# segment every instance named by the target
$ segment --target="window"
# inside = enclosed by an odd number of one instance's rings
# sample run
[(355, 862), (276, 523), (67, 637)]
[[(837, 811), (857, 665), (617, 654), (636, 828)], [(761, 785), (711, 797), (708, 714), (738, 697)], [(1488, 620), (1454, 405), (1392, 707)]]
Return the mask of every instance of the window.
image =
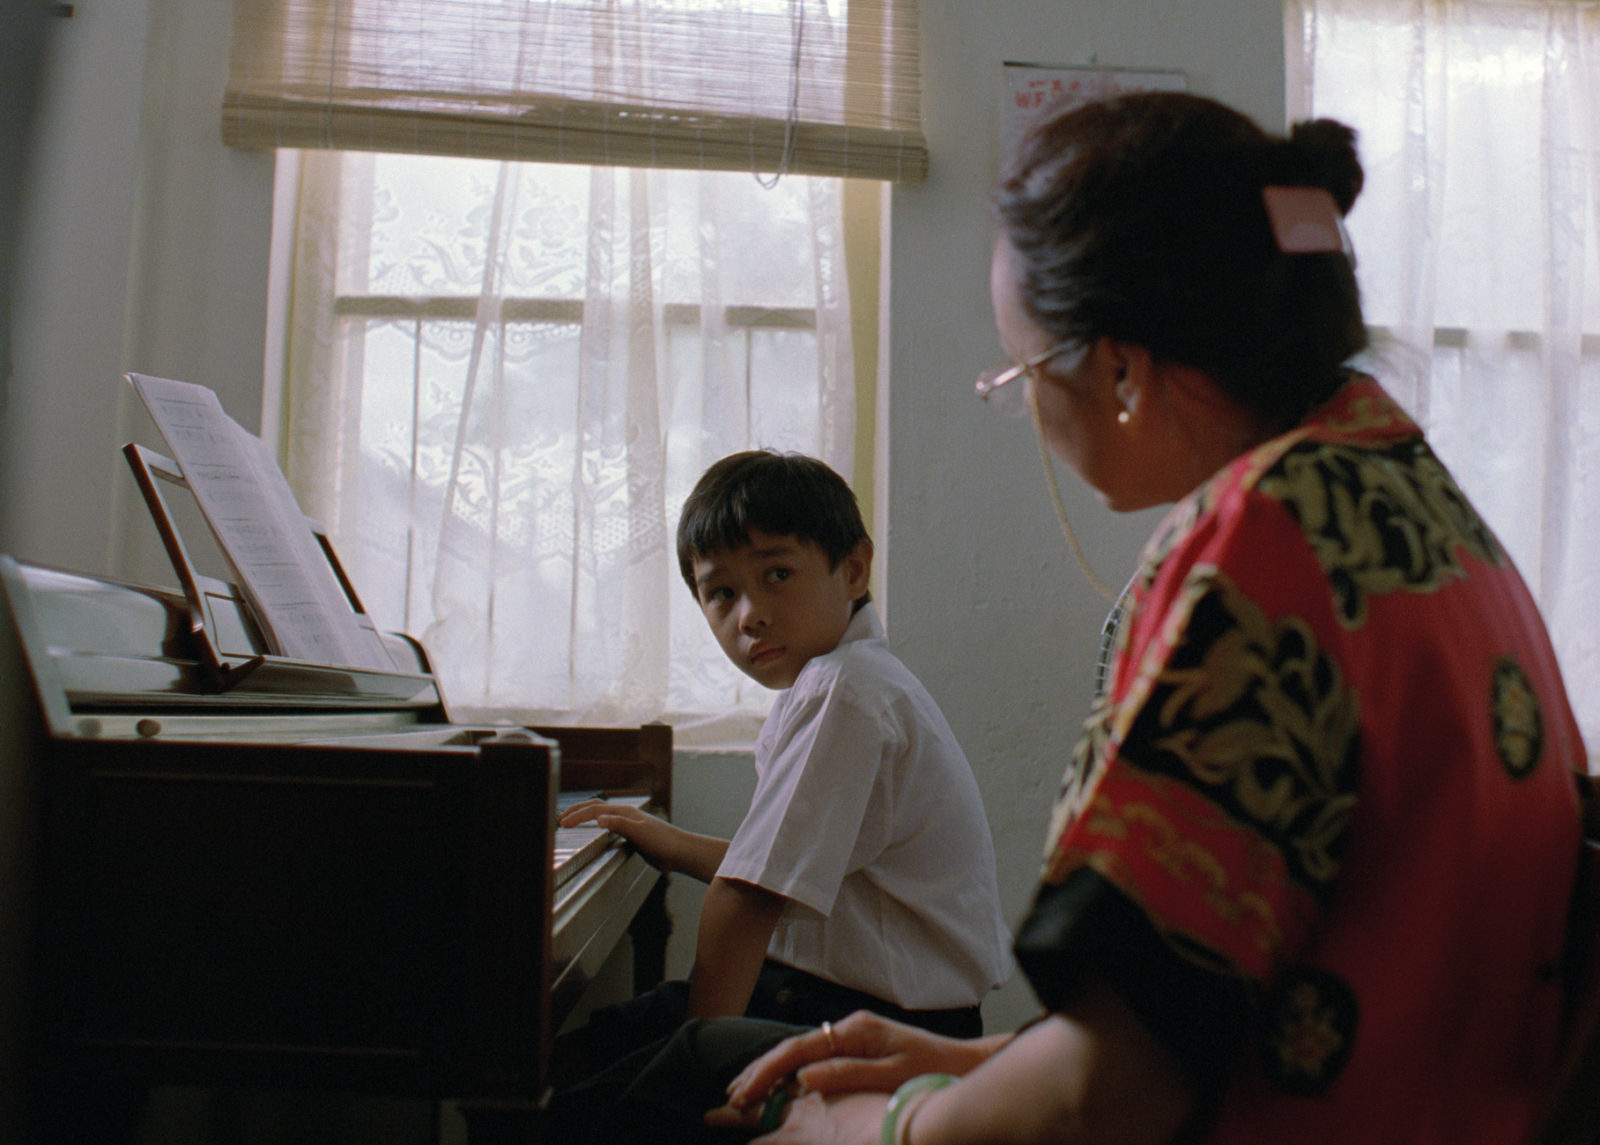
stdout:
[(294, 205), (292, 255), (284, 259), (288, 330), (280, 453), (306, 508), (329, 528), (378, 622), (422, 636), (458, 718), (604, 722), (670, 717), (691, 742), (694, 713), (763, 710), (769, 697), (723, 660), (678, 575), (672, 535), (681, 501), (707, 464), (736, 449), (767, 445), (820, 455), (865, 492), (871, 488), (870, 423), (883, 180), (923, 177), (913, 0), (343, 0), (235, 0), (235, 43), (223, 117), (224, 138), (238, 147), (280, 147), (280, 195)]
[(1384, 381), (1426, 428), (1435, 447), (1509, 550), (1533, 591), (1552, 635), (1586, 741), (1600, 745), (1600, 432), (1600, 63), (1600, 5), (1586, 0), (1409, 0), (1287, 0), (1289, 118), (1332, 117), (1356, 127), (1368, 182), (1349, 219), (1367, 319), (1379, 333)]
[(575, 712), (592, 721), (765, 708), (768, 696), (724, 659), (678, 575), (672, 535), (679, 507), (706, 464), (753, 444), (811, 452), (848, 476), (855, 467), (856, 413), (842, 235), (842, 180), (791, 176), (766, 189), (748, 175), (344, 153), (302, 155), (290, 379), (285, 405), (286, 469), (309, 511), (328, 527), (375, 619), (424, 638), (455, 710), (549, 721)]

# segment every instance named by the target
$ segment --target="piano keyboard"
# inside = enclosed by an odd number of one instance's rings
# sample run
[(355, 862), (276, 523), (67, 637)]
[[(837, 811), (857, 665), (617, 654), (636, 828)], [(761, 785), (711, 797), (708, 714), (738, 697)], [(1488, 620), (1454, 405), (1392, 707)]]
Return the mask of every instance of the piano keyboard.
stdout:
[(575, 873), (607, 849), (615, 837), (613, 833), (602, 828), (585, 825), (571, 828), (557, 828), (554, 845), (555, 885), (559, 888)]
[[(619, 837), (610, 831), (590, 823), (574, 827), (557, 827), (554, 842), (555, 885), (558, 889), (574, 875), (607, 850)], [(582, 800), (606, 797), (611, 801), (641, 807), (647, 805), (648, 797), (634, 795), (608, 796), (602, 791), (562, 791), (557, 796), (557, 816)]]

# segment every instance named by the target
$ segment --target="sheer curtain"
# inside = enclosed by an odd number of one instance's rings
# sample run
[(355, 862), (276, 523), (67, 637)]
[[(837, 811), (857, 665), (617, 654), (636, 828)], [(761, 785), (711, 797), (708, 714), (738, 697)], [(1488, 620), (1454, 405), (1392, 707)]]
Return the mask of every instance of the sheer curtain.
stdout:
[(728, 452), (762, 445), (816, 454), (865, 490), (871, 473), (856, 469), (856, 397), (842, 174), (920, 179), (927, 163), (917, 118), (915, 5), (904, 0), (607, 0), (501, 3), (490, 0), (236, 0), (236, 39), (223, 132), (235, 145), (318, 148), (280, 151), (280, 194), (295, 201), (279, 454), (305, 510), (326, 525), (377, 623), (422, 637), (456, 719), (602, 723), (671, 719), (680, 743), (733, 742), (748, 737), (771, 697), (725, 661), (679, 576), (672, 537), (681, 503), (703, 469)]
[[(306, 510), (327, 526), (376, 620), (423, 637), (456, 718), (605, 723), (671, 717), (692, 743), (699, 713), (761, 713), (770, 695), (738, 673), (717, 648), (679, 576), (672, 536), (681, 503), (704, 467), (729, 452), (759, 445), (814, 453), (848, 477), (854, 473), (854, 398), (838, 180), (790, 178), (766, 190), (748, 175), (467, 161), (445, 165), (412, 157), (302, 154), (283, 447), (286, 471)], [(749, 730), (735, 715), (701, 729), (714, 738)]]
[(1349, 218), (1367, 320), (1380, 333), (1379, 368), (1389, 388), (1426, 428), (1437, 450), (1511, 551), (1547, 619), (1590, 752), (1600, 746), (1600, 4), (1591, 0), (1286, 0), (1289, 118), (1330, 116), (1356, 127), (1368, 184)]

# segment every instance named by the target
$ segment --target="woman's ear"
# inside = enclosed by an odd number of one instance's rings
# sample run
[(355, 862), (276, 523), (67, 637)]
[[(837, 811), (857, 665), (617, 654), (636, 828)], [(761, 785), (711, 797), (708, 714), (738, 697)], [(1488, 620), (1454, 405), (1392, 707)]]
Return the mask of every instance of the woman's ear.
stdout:
[(1117, 399), (1125, 413), (1130, 417), (1136, 412), (1140, 394), (1139, 390), (1130, 379), (1124, 375), (1116, 384), (1114, 392)]
[(1136, 344), (1102, 337), (1095, 346), (1098, 367), (1110, 378), (1112, 395), (1117, 411), (1117, 422), (1126, 425), (1135, 414), (1152, 380), (1153, 358), (1147, 349)]

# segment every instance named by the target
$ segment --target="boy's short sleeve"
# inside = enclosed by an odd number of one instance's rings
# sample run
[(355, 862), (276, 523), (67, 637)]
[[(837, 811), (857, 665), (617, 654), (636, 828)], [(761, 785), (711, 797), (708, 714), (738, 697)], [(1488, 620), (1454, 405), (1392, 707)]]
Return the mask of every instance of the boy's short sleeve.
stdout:
[(768, 946), (768, 958), (913, 1010), (973, 1006), (1009, 972), (1009, 931), (1000, 910), (992, 840), (971, 766), (932, 697), (889, 649), (871, 604), (858, 611), (837, 648), (808, 662), (789, 689), (779, 695), (755, 745), (757, 783), (749, 811), (731, 841), (718, 875), (763, 887), (790, 900)]
[(717, 874), (748, 882), (789, 898), (798, 915), (828, 916), (844, 877), (887, 845), (889, 825), (866, 814), (877, 784), (888, 781), (882, 763), (903, 751), (903, 736), (880, 707), (863, 703), (835, 658), (817, 658), (779, 701), (763, 728), (757, 749), (758, 779), (750, 810), (735, 834)]

